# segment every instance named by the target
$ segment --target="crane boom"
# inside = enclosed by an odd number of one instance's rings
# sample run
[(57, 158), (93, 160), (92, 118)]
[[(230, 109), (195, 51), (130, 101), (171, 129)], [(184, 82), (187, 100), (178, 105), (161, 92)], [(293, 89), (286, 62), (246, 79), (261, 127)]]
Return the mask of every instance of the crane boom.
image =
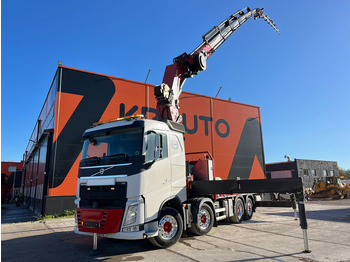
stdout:
[(194, 50), (190, 54), (184, 53), (173, 59), (173, 64), (167, 66), (164, 75), (162, 84), (155, 87), (155, 94), (157, 101), (157, 109), (159, 120), (171, 120), (177, 122), (181, 122), (181, 117), (178, 112), (179, 106), (179, 100), (185, 80), (192, 77), (202, 71), (206, 70), (207, 62), (209, 58), (234, 32), (248, 20), (253, 17), (255, 18), (253, 19), (262, 18), (275, 29), (278, 34), (280, 33), (272, 19), (271, 19), (263, 12), (263, 8), (256, 8), (252, 10), (248, 7), (246, 7), (238, 11), (206, 33), (203, 37), (203, 42)]
[[(257, 18), (263, 18), (275, 29), (278, 34), (280, 33), (273, 21), (262, 11), (263, 9), (256, 8), (251, 11), (248, 6), (245, 8), (240, 10), (232, 15), (217, 26), (216, 26), (203, 36), (203, 40), (202, 44), (197, 47), (190, 55), (194, 55), (196, 52), (200, 52), (202, 50), (207, 50), (207, 58), (218, 49), (236, 30), (248, 20), (252, 17)], [(243, 12), (246, 11), (246, 13)]]

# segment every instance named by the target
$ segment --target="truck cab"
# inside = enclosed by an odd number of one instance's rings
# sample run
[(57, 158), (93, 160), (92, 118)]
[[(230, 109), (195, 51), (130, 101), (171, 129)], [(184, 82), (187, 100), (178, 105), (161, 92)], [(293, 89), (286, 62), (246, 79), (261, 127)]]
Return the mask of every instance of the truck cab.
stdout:
[(158, 121), (145, 119), (139, 115), (96, 124), (84, 132), (83, 137), (84, 142), (78, 177), (76, 207), (77, 212), (75, 233), (90, 234), (96, 233), (102, 234), (106, 237), (120, 239), (140, 239), (154, 236), (158, 234), (158, 218), (162, 209), (169, 201), (180, 204), (186, 201), (186, 176), (185, 153), (183, 136), (184, 130), (182, 125), (169, 121)]

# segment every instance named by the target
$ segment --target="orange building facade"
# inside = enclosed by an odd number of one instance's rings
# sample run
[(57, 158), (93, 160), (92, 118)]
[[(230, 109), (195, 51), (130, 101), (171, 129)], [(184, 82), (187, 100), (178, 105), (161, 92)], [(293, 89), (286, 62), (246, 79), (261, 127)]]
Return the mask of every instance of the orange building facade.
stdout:
[[(157, 119), (156, 100), (154, 96), (154, 86), (149, 84), (84, 71), (61, 66), (59, 65), (43, 107), (35, 126), (26, 151), (23, 185), (25, 201), (36, 214), (52, 214), (59, 213), (66, 209), (73, 209), (76, 191), (77, 177), (82, 146), (81, 137), (84, 131), (94, 123), (134, 114), (142, 114), (149, 119)], [(231, 179), (239, 177), (243, 179), (258, 179), (265, 178), (265, 168), (262, 138), (260, 110), (258, 107), (186, 92), (181, 94), (180, 111), (186, 131), (185, 138), (186, 153), (208, 151), (214, 156), (214, 162), (215, 176), (224, 179)]]

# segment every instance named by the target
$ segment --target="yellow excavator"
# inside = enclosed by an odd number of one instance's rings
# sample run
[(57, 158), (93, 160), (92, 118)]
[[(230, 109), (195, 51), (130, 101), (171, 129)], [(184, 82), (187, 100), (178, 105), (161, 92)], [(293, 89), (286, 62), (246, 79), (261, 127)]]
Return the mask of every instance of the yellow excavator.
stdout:
[(340, 178), (338, 177), (324, 177), (326, 178), (321, 181), (315, 182), (314, 186), (313, 187), (313, 193), (308, 197), (313, 198), (325, 198), (340, 199), (350, 197), (350, 185), (342, 183)]

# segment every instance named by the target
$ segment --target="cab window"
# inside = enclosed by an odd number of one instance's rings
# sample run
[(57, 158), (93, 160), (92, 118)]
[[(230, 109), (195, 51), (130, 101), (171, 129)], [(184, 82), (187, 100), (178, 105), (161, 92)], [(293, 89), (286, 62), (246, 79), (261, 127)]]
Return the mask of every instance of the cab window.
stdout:
[(151, 162), (155, 159), (154, 158), (156, 147), (155, 148), (156, 140), (156, 136), (159, 135), (159, 148), (160, 154), (159, 159), (163, 159), (167, 157), (168, 157), (167, 135), (165, 134), (157, 134), (153, 132), (152, 132), (147, 135), (146, 152), (146, 156), (145, 161), (147, 162)]
[(168, 152), (167, 139), (167, 135), (163, 134), (160, 134), (160, 159), (168, 157)]

